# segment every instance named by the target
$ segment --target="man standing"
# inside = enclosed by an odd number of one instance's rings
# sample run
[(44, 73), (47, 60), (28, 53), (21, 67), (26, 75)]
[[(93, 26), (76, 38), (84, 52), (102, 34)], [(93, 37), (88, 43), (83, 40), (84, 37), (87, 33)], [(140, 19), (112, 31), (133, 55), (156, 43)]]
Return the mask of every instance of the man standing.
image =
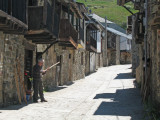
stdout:
[(41, 101), (42, 102), (47, 102), (47, 100), (45, 100), (43, 93), (42, 77), (45, 73), (46, 75), (46, 73), (49, 69), (49, 68), (46, 70), (42, 70), (43, 65), (44, 61), (43, 59), (39, 59), (37, 64), (33, 67), (33, 87), (34, 89), (33, 102), (37, 103), (38, 101), (38, 93), (39, 93)]

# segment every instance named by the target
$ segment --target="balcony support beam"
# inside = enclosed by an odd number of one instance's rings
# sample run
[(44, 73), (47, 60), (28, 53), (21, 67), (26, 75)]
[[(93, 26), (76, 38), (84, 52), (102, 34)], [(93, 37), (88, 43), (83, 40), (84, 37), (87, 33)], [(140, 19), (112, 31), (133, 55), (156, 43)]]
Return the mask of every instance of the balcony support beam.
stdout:
[(37, 57), (38, 59), (42, 57), (42, 55), (48, 51), (52, 46), (58, 42), (59, 41), (55, 41), (51, 43), (41, 54)]
[(126, 7), (127, 6), (123, 6), (125, 9), (133, 15), (135, 14)]

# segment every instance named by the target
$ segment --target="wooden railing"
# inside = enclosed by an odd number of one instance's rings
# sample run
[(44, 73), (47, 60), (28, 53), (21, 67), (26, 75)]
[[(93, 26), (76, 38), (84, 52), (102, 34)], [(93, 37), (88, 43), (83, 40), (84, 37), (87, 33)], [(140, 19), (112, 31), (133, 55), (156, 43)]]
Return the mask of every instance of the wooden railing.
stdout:
[(47, 3), (43, 6), (29, 6), (28, 9), (28, 22), (29, 30), (44, 30), (44, 29), (48, 31), (51, 34), (57, 37), (58, 37), (59, 29), (60, 17), (61, 16), (56, 13), (55, 14), (54, 7), (48, 3)]
[(96, 50), (97, 48), (97, 42), (91, 35), (90, 38), (90, 45), (94, 47)]
[(26, 9), (27, 3), (26, 5), (26, 0), (0, 0), (0, 10), (1, 10), (9, 15), (10, 15), (23, 22), (23, 23), (27, 23), (26, 14)]
[(72, 37), (72, 38), (77, 44), (78, 40), (78, 33), (76, 29), (75, 31), (75, 29), (69, 21), (68, 19), (61, 19), (60, 22), (60, 28), (59, 37), (62, 38), (67, 38)]

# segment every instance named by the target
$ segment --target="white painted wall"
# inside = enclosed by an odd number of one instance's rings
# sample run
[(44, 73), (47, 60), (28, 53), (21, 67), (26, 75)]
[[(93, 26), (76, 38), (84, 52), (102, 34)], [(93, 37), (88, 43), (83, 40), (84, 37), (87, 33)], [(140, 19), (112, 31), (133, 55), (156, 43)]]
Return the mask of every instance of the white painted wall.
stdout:
[(120, 38), (120, 50), (131, 50), (131, 40), (128, 39), (122, 36)]
[(95, 71), (96, 67), (96, 53), (94, 52), (90, 52), (90, 71), (91, 73)]
[(101, 32), (99, 30), (97, 33), (97, 52), (100, 53), (101, 53)]

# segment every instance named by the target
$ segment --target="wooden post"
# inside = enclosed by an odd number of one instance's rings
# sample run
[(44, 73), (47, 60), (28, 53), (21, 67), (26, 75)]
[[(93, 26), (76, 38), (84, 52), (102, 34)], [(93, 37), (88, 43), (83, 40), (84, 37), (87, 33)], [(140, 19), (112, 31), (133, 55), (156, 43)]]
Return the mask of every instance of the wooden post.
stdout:
[(26, 92), (24, 82), (22, 78), (22, 76), (20, 68), (21, 68), (19, 60), (17, 58), (17, 66), (18, 64), (17, 68), (20, 81), (20, 83), (22, 87), (23, 94), (25, 103), (27, 104), (26, 96)]
[(15, 63), (15, 80), (17, 91), (19, 102), (21, 105), (21, 97), (19, 87), (18, 79), (17, 72), (17, 68)]

